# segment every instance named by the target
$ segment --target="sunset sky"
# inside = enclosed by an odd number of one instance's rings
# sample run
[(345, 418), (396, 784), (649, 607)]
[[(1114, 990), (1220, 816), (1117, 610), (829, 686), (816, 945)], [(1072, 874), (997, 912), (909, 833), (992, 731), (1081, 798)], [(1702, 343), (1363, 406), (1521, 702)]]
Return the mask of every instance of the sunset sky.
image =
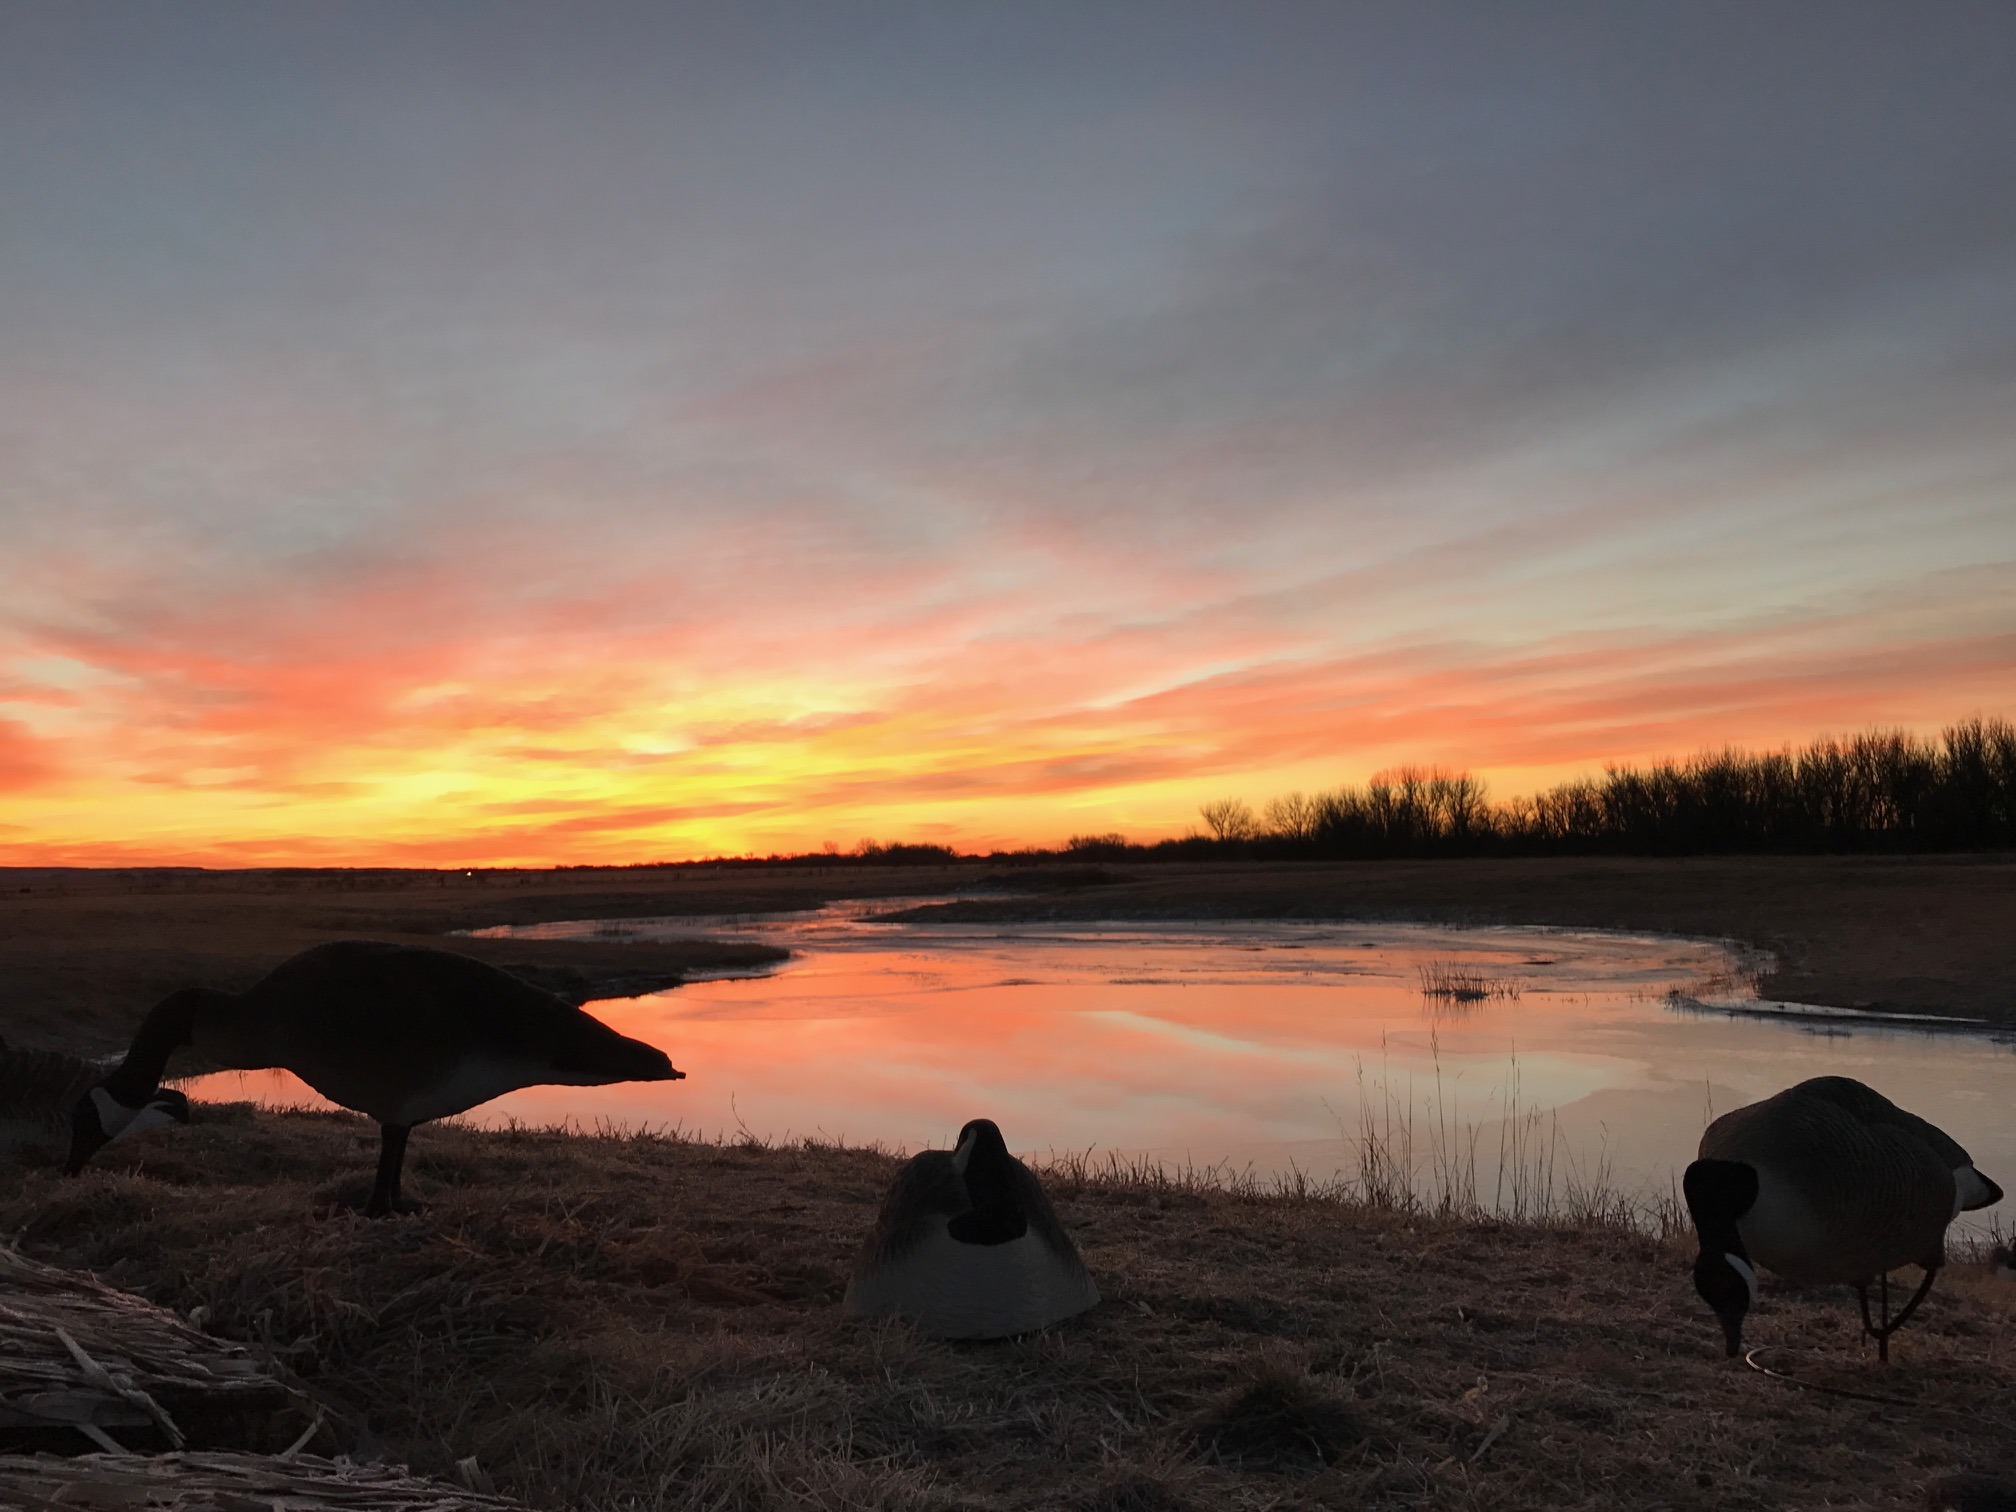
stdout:
[(0, 4), (0, 861), (435, 864), (643, 861), (904, 838), (979, 847), (1182, 833), (1203, 800), (1333, 786), (1405, 760), (1473, 769), (1502, 797), (1619, 761), (2016, 711), (2016, 16), (2008, 5), (715, 4)]

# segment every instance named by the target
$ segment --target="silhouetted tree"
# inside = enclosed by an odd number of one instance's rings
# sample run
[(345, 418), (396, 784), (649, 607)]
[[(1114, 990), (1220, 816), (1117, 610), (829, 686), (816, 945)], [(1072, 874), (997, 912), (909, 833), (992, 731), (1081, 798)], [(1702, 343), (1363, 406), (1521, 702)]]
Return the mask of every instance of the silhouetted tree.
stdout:
[(1296, 791), (1270, 799), (1265, 807), (1265, 830), (1270, 837), (1293, 842), (1305, 842), (1315, 837), (1320, 816), (1319, 805), (1315, 799)]
[(1242, 800), (1235, 798), (1210, 801), (1200, 807), (1200, 815), (1216, 840), (1223, 842), (1251, 840), (1259, 831), (1258, 823), (1248, 805)]

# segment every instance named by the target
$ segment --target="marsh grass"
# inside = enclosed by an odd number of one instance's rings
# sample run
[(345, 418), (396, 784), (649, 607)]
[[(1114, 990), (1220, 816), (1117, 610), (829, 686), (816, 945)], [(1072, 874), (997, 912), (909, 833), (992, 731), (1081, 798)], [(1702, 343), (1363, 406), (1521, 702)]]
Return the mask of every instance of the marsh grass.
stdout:
[(1493, 1001), (1518, 1001), (1522, 988), (1514, 981), (1491, 977), (1476, 969), (1445, 962), (1430, 962), (1416, 967), (1422, 997), (1462, 1005), (1475, 1005)]
[[(1160, 1166), (1087, 1152), (1052, 1159), (1045, 1179), (1106, 1300), (1077, 1322), (1029, 1338), (984, 1345), (938, 1344), (898, 1321), (852, 1322), (837, 1310), (853, 1252), (898, 1164), (890, 1153), (822, 1143), (429, 1126), (413, 1138), (409, 1187), (426, 1212), (378, 1223), (329, 1211), (330, 1189), (370, 1168), (376, 1131), (349, 1115), (206, 1107), (197, 1125), (146, 1134), (74, 1181), (23, 1157), (0, 1179), (0, 1230), (37, 1258), (80, 1265), (268, 1351), (344, 1407), (351, 1453), (381, 1453), (444, 1477), (469, 1458), (505, 1492), (551, 1509), (1082, 1508), (1110, 1512), (1261, 1508), (1913, 1507), (1930, 1476), (2016, 1460), (2016, 1287), (1959, 1266), (1896, 1343), (1880, 1389), (1921, 1406), (1882, 1408), (1794, 1392), (1722, 1360), (1717, 1332), (1687, 1284), (1687, 1250), (1583, 1200), (1553, 1171), (1547, 1219), (1475, 1219), (1434, 1173), (1465, 1170), (1469, 1135), (1394, 1112), (1369, 1150), (1387, 1185)], [(1845, 1294), (1768, 1289), (1752, 1328), (1759, 1343), (1799, 1345), (1811, 1367), (1866, 1380)]]
[[(1337, 1197), (1378, 1210), (1464, 1223), (1549, 1224), (1632, 1233), (1662, 1240), (1684, 1230), (1687, 1219), (1674, 1191), (1648, 1192), (1625, 1186), (1601, 1147), (1592, 1158), (1576, 1154), (1553, 1112), (1523, 1105), (1518, 1057), (1509, 1058), (1506, 1079), (1486, 1105), (1490, 1116), (1472, 1117), (1461, 1107), (1443, 1070), (1437, 1037), (1430, 1035), (1430, 1073), (1423, 1091), (1410, 1078), (1403, 1088), (1388, 1066), (1372, 1081), (1361, 1061), (1358, 1071), (1358, 1120), (1354, 1136), (1358, 1174), (1340, 1185)], [(1479, 1165), (1488, 1138), (1490, 1155)]]

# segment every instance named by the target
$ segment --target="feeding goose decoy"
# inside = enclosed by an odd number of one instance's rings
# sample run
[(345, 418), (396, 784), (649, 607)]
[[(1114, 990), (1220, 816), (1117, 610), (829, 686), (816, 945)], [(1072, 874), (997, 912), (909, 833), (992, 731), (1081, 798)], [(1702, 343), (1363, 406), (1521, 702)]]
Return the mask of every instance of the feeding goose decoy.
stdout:
[(859, 1316), (901, 1315), (932, 1336), (953, 1339), (999, 1338), (1040, 1329), (1097, 1305), (1099, 1294), (1033, 1172), (1009, 1153), (998, 1126), (982, 1118), (963, 1126), (955, 1150), (920, 1152), (900, 1172), (861, 1251), (842, 1307)]
[(196, 987), (173, 993), (148, 1013), (122, 1063), (76, 1101), (67, 1170), (74, 1175), (104, 1144), (177, 1114), (162, 1101), (182, 1097), (158, 1086), (170, 1052), (187, 1044), (220, 1066), (233, 1069), (285, 1068), (326, 1098), (381, 1123), (381, 1157), (366, 1213), (375, 1217), (401, 1209), (400, 1178), (408, 1135), (415, 1124), (458, 1114), (511, 1090), (537, 1084), (586, 1085), (682, 1078), (661, 1050), (618, 1033), (572, 1004), (497, 967), (448, 951), (368, 941), (342, 941), (313, 947), (287, 960), (243, 994)]
[[(1887, 1360), (1887, 1341), (1925, 1298), (1944, 1259), (1944, 1230), (1960, 1212), (1993, 1205), (2004, 1193), (1975, 1168), (1968, 1153), (1944, 1132), (1854, 1079), (1822, 1076), (1721, 1116), (1702, 1134), (1698, 1159), (1686, 1170), (1682, 1188), (1701, 1243), (1693, 1274), (1697, 1291), (1718, 1314), (1730, 1357), (1741, 1352), (1741, 1324), (1757, 1293), (1757, 1263), (1799, 1284), (1848, 1283), (1858, 1290), (1865, 1333), (1878, 1341), (1879, 1358)], [(1907, 1264), (1923, 1266), (1924, 1277), (1913, 1297), (1893, 1319), (1888, 1312), (1888, 1271)], [(1883, 1322), (1871, 1321), (1867, 1289), (1873, 1281), (1881, 1285)]]

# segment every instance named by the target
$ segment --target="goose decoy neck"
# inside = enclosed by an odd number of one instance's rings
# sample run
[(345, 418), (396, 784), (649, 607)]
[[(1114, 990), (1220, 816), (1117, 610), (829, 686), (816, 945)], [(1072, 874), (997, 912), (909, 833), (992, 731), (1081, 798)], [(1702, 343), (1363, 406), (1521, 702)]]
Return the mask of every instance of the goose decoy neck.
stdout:
[(198, 1011), (209, 1005), (235, 1002), (229, 994), (193, 987), (172, 994), (147, 1013), (121, 1065), (79, 1098), (71, 1113), (72, 1142), (65, 1170), (75, 1175), (101, 1147), (113, 1140), (171, 1121), (188, 1122), (188, 1100), (183, 1093), (158, 1087), (171, 1052), (192, 1040)]
[(1005, 1172), (1011, 1158), (998, 1126), (990, 1119), (976, 1119), (965, 1124), (960, 1131), (953, 1154), (953, 1164), (963, 1177), (977, 1168), (984, 1177), (988, 1172)]
[(951, 1221), (949, 1231), (959, 1242), (988, 1245), (1010, 1242), (1027, 1232), (1028, 1222), (1017, 1188), (1016, 1165), (997, 1126), (989, 1119), (971, 1121), (962, 1128), (952, 1163), (963, 1179), (971, 1209)]
[(1715, 1313), (1725, 1335), (1726, 1354), (1733, 1358), (1741, 1352), (1742, 1323), (1757, 1295), (1757, 1276), (1739, 1234), (1738, 1219), (1755, 1204), (1760, 1186), (1755, 1168), (1745, 1163), (1715, 1160), (1696, 1160), (1684, 1173), (1683, 1190), (1701, 1245), (1692, 1271), (1697, 1292)]

